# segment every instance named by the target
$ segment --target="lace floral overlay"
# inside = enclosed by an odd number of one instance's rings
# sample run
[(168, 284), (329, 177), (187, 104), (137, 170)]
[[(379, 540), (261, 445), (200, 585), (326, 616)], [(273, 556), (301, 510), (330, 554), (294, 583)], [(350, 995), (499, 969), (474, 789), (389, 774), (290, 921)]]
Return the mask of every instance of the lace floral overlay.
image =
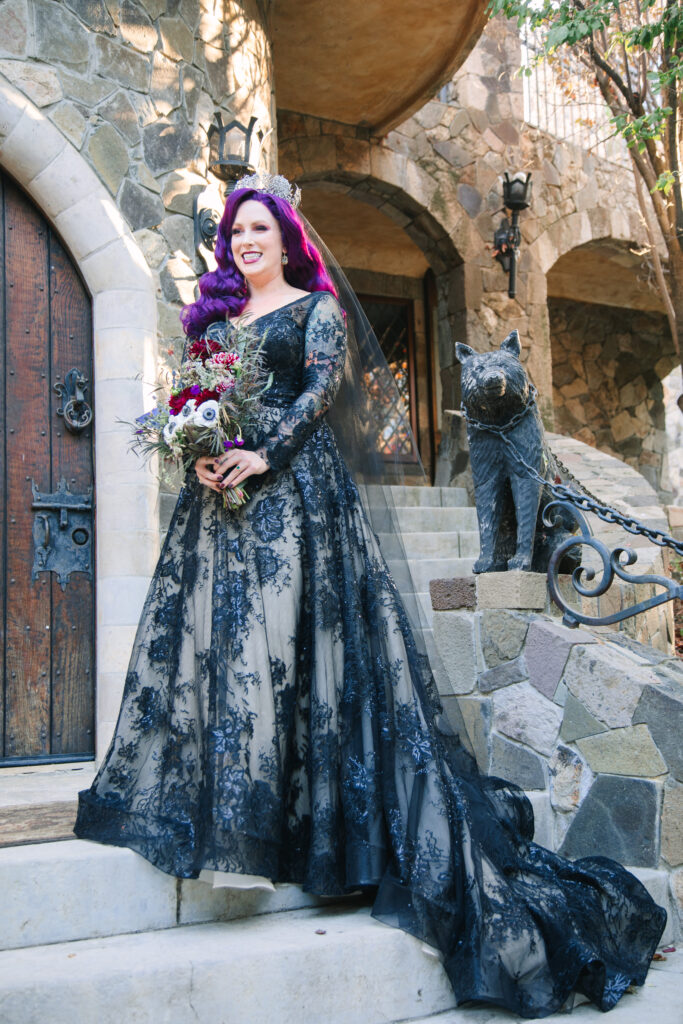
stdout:
[(246, 442), (266, 453), (271, 469), (249, 481), (250, 502), (226, 513), (221, 497), (187, 474), (141, 616), (114, 738), (90, 790), (80, 793), (77, 836), (134, 849), (166, 873), (195, 878), (202, 869), (260, 875), (332, 897), (362, 887), (377, 887), (373, 915), (440, 948), (458, 1002), (479, 999), (506, 1007), (526, 1017), (542, 1017), (558, 1009), (576, 987), (608, 1010), (631, 983), (642, 984), (666, 916), (636, 879), (613, 861), (598, 857), (571, 863), (533, 843), (533, 812), (523, 792), (500, 779), (483, 777), (443, 717), (428, 663), (416, 648), (406, 613), (325, 416), (339, 386), (345, 358), (345, 324), (336, 300), (327, 293), (315, 293), (259, 319), (268, 367), (275, 373), (259, 434)]

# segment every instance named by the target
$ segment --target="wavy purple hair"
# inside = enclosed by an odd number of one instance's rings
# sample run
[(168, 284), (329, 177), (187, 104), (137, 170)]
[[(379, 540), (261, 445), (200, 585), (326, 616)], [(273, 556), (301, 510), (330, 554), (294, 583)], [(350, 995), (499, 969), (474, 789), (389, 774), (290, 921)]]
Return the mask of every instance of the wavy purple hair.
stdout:
[(239, 189), (229, 196), (217, 231), (215, 253), (218, 269), (203, 275), (199, 281), (200, 299), (184, 307), (181, 318), (185, 332), (191, 338), (199, 337), (210, 323), (239, 315), (248, 300), (247, 284), (244, 277), (237, 268), (233, 259), (231, 246), (232, 228), (237, 210), (246, 200), (254, 200), (263, 204), (275, 217), (280, 227), (284, 246), (288, 255), (288, 262), (284, 268), (285, 280), (293, 286), (308, 291), (329, 291), (337, 297), (337, 290), (325, 267), (320, 254), (306, 234), (303, 222), (290, 204), (279, 197), (251, 189)]

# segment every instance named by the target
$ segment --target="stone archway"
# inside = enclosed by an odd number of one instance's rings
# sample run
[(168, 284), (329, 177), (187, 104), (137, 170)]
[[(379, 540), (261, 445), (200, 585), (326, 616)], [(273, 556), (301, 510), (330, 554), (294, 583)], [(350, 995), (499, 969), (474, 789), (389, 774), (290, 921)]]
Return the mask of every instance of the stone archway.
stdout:
[(156, 511), (158, 487), (151, 471), (135, 464), (127, 452), (128, 428), (116, 422), (139, 415), (156, 374), (156, 298), (151, 274), (142, 253), (110, 195), (83, 158), (41, 110), (0, 75), (0, 163), (32, 197), (64, 241), (90, 292), (93, 306), (96, 477), (97, 497), (96, 529), (97, 673), (97, 756), (105, 751), (117, 716), (126, 665), (137, 621), (158, 549)]
[[(356, 201), (368, 204), (399, 227), (422, 253), (432, 272), (435, 311), (433, 328), (438, 347), (438, 368), (442, 409), (453, 409), (459, 406), (459, 368), (454, 359), (454, 339), (463, 340), (467, 337), (467, 312), (465, 302), (465, 267), (460, 252), (467, 248), (466, 217), (451, 192), (447, 194), (433, 178), (407, 157), (367, 140), (331, 134), (297, 138), (281, 138), (279, 167), (282, 173), (301, 184), (305, 192), (306, 184), (323, 185)], [(434, 477), (437, 484), (448, 484), (467, 464), (466, 444), (459, 434), (460, 424), (449, 417), (444, 423)]]
[(677, 364), (676, 353), (661, 299), (641, 278), (641, 260), (628, 243), (604, 237), (564, 252), (547, 274), (549, 323), (552, 355), (553, 397), (556, 430), (620, 458), (639, 471), (667, 503), (673, 500), (673, 489), (668, 470), (669, 455), (666, 432), (666, 406), (662, 381)]

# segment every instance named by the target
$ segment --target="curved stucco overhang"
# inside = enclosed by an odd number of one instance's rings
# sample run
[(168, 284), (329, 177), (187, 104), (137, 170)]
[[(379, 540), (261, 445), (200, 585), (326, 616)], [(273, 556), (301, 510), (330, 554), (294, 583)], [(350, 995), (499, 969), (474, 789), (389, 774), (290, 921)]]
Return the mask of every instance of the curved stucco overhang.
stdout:
[(596, 239), (565, 252), (548, 271), (547, 278), (548, 297), (611, 306), (618, 308), (664, 313), (665, 309), (660, 293), (649, 285), (643, 275), (643, 255), (630, 240), (616, 240), (609, 236)]
[(431, 98), (462, 64), (478, 40), (487, 19), (485, 0), (414, 0), (410, 3), (393, 0), (339, 0), (335, 3), (322, 3), (318, 0), (276, 0), (273, 13), (273, 52), (278, 107), (328, 120), (366, 127), (371, 133), (381, 135), (406, 118)]
[(0, 166), (11, 175), (31, 197), (61, 237), (91, 294), (93, 310), (96, 514), (96, 568), (97, 750), (104, 752), (118, 713), (125, 671), (138, 618), (158, 551), (158, 483), (149, 467), (139, 464), (126, 449), (130, 430), (125, 424), (143, 411), (156, 378), (156, 340), (157, 314), (154, 282), (145, 258), (109, 192), (83, 157), (39, 108), (0, 75)]

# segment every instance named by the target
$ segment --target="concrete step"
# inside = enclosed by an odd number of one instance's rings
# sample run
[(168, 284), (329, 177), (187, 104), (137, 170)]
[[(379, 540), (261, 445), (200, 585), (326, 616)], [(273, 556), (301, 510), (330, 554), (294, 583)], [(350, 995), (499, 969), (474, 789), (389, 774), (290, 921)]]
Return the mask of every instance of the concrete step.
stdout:
[(464, 530), (459, 533), (459, 545), (460, 557), (467, 558), (471, 558), (475, 560), (479, 557), (480, 551), (480, 538), (478, 529), (473, 530)]
[(451, 693), (451, 688), (450, 681), (445, 666), (437, 649), (432, 628), (427, 628), (422, 631), (422, 634), (425, 644), (426, 651), (437, 687), (439, 693)]
[(203, 881), (179, 880), (157, 869), (131, 850), (101, 845), (75, 838), (69, 841), (9, 847), (0, 850), (0, 890), (2, 894), (2, 926), (0, 930), (0, 950), (169, 928), (182, 924), (233, 919), (327, 904), (331, 901), (305, 894), (297, 885), (277, 885), (275, 893), (260, 889), (214, 889)]
[(441, 492), (442, 506), (447, 507), (471, 507), (471, 502), (466, 489), (459, 487), (440, 487)]
[(433, 628), (433, 621), (434, 613), (431, 601), (431, 594), (428, 592), (420, 592), (416, 593), (416, 596), (419, 601), (422, 614), (429, 628)]
[[(472, 575), (472, 569), (475, 558), (437, 558), (409, 559), (405, 562), (397, 562), (391, 558), (386, 558), (386, 564), (395, 581), (400, 593), (410, 592), (410, 586), (412, 581), (412, 590), (417, 594), (427, 595), (424, 601), (429, 600), (429, 611), (431, 607), (431, 602), (428, 597), (430, 581), (436, 579), (451, 579), (455, 577)], [(411, 582), (407, 578), (405, 572), (406, 563), (410, 572)]]
[(9, 846), (21, 843), (52, 842), (56, 840), (73, 838), (72, 829), (76, 815), (78, 791), (89, 787), (95, 774), (95, 762), (84, 762), (63, 766), (33, 766), (17, 768), (0, 768), (0, 847)]
[[(185, 926), (167, 930), (0, 952), (0, 1018), (4, 1024), (115, 1024), (131, 1019), (137, 1024), (186, 1024), (190, 1021), (234, 1024), (384, 1024), (427, 1017), (454, 1007), (454, 995), (438, 957), (429, 954), (418, 940), (372, 919), (367, 906), (302, 910), (246, 920)], [(467, 1010), (458, 1019), (466, 1024)]]
[[(654, 962), (643, 986), (627, 993), (609, 1013), (609, 1024), (644, 1024), (655, 1021), (659, 1024), (681, 1024), (681, 993), (683, 989), (683, 951), (666, 955), (666, 962)], [(491, 1007), (471, 1006), (460, 1010), (452, 1010), (420, 1018), (411, 1024), (525, 1024), (526, 1019)], [(559, 1012), (548, 1019), (554, 1024), (596, 1024), (600, 1015), (595, 1005), (587, 1001), (584, 996), (577, 995), (573, 1010)]]
[(457, 507), (419, 507), (397, 506), (396, 510), (399, 524), (402, 533), (415, 532), (459, 532), (463, 530), (469, 531), (478, 530), (476, 512), (475, 508)]
[(478, 530), (461, 530), (459, 531), (405, 532), (401, 534), (406, 554), (409, 559), (424, 558), (440, 559), (447, 558), (461, 558), (476, 559), (479, 555), (480, 547)]
[[(401, 536), (407, 558), (432, 557), (459, 557), (459, 541), (460, 533), (456, 531), (441, 532), (437, 531), (430, 532), (402, 532)], [(378, 533), (380, 545), (384, 545), (386, 534)]]
[(466, 507), (470, 505), (466, 489), (455, 487), (430, 487), (409, 485), (403, 486), (391, 485), (386, 488), (375, 485), (367, 485), (367, 493), (371, 501), (375, 494), (378, 490), (381, 497), (388, 489), (395, 505), (427, 507), (438, 507), (442, 506), (457, 507)]
[[(418, 613), (421, 617), (421, 623), (427, 628), (431, 630), (433, 626), (433, 611), (431, 603), (431, 595), (427, 592), (418, 592), (414, 595), (419, 604)], [(410, 605), (405, 593), (400, 594), (406, 604), (410, 613), (412, 605)]]

